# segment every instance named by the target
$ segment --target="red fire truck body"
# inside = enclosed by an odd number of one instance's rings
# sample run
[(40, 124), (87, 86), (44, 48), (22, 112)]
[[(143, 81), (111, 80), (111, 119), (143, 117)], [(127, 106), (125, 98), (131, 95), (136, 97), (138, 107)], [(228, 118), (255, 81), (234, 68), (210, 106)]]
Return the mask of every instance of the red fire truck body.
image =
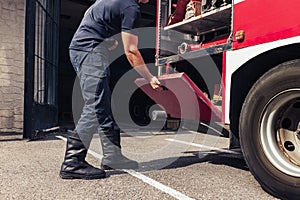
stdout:
[(157, 35), (156, 64), (159, 68), (158, 77), (164, 89), (162, 92), (153, 91), (142, 78), (135, 81), (155, 102), (161, 106), (168, 118), (175, 118), (192, 120), (221, 122), (230, 125), (233, 146), (240, 146), (250, 170), (265, 190), (277, 197), (288, 199), (297, 199), (300, 194), (300, 14), (298, 10), (300, 4), (298, 0), (283, 1), (263, 0), (202, 0), (201, 14), (181, 21), (168, 26), (168, 18), (175, 9), (173, 0), (157, 0)]
[[(239, 31), (244, 31), (245, 37), (244, 41), (240, 42), (233, 38), (232, 45), (232, 50), (226, 51), (224, 56), (225, 58), (223, 76), (223, 84), (227, 90), (223, 91), (223, 97), (226, 99), (223, 105), (224, 120), (227, 124), (231, 121), (229, 120), (230, 104), (230, 92), (232, 75), (238, 70), (246, 66), (251, 61), (253, 61), (261, 55), (268, 54), (263, 56), (267, 59), (273, 59), (268, 57), (268, 55), (274, 55), (272, 51), (287, 51), (290, 44), (291, 50), (298, 50), (292, 48), (293, 44), (299, 44), (300, 40), (300, 22), (299, 24), (300, 16), (298, 10), (294, 8), (300, 5), (300, 2), (295, 0), (291, 1), (284, 5), (282, 1), (275, 1), (267, 0), (263, 2), (258, 0), (240, 0), (234, 1), (233, 12), (233, 36)], [(255, 67), (248, 73), (256, 73)], [(284, 52), (282, 55), (278, 54), (277, 55), (283, 57), (285, 56)], [(290, 60), (290, 57), (285, 60)], [(271, 68), (275, 66), (270, 66)]]
[(247, 36), (243, 42), (237, 42), (233, 41), (233, 49), (236, 50), (242, 48), (249, 47), (257, 45), (294, 37), (299, 36), (300, 30), (300, 26), (299, 21), (300, 17), (299, 12), (296, 8), (299, 6), (299, 1), (293, 0), (286, 3), (279, 1), (266, 0), (262, 2), (258, 0), (234, 0), (233, 15), (233, 33), (242, 30), (246, 31)]

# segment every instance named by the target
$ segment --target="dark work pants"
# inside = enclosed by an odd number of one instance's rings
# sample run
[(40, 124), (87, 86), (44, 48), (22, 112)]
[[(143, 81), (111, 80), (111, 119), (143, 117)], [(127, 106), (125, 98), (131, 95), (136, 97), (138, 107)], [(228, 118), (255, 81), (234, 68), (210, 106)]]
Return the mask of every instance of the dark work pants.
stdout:
[(111, 107), (111, 92), (109, 86), (109, 78), (110, 74), (109, 67), (107, 52), (108, 51), (105, 47), (98, 46), (90, 52), (86, 52), (74, 50), (70, 50), (70, 58), (73, 66), (76, 72), (80, 82), (81, 92), (83, 97), (84, 103), (81, 116), (76, 126), (75, 131), (80, 137), (84, 144), (88, 147), (94, 133), (107, 132), (118, 129), (118, 128), (115, 124), (112, 114)]

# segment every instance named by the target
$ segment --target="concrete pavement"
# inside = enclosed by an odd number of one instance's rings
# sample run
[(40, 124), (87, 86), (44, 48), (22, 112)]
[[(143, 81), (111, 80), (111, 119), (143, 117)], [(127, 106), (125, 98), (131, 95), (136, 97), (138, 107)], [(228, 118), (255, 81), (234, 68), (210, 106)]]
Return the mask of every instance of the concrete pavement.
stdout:
[[(179, 143), (173, 133), (142, 133), (133, 137), (123, 135), (122, 142), (124, 152), (141, 163), (141, 167), (136, 177), (121, 170), (108, 171), (109, 178), (98, 180), (61, 180), (58, 175), (65, 149), (65, 142), (54, 135), (38, 141), (30, 141), (22, 140), (22, 135), (7, 135), (0, 133), (0, 153), (1, 157), (0, 174), (1, 179), (0, 186), (0, 199), (92, 199), (169, 199), (214, 199), (276, 199), (262, 190), (249, 171), (240, 155), (233, 154), (211, 150), (208, 154), (203, 151), (199, 151), (199, 144), (208, 143), (207, 137), (196, 134), (190, 147), (183, 143)], [(98, 142), (93, 140), (91, 148), (94, 153), (87, 156), (87, 161), (93, 165), (99, 167), (100, 162), (97, 156), (101, 154)], [(172, 151), (174, 155), (163, 154), (159, 151), (160, 147), (171, 149), (175, 146), (179, 151)], [(226, 138), (215, 140), (215, 145), (222, 149), (228, 142)]]

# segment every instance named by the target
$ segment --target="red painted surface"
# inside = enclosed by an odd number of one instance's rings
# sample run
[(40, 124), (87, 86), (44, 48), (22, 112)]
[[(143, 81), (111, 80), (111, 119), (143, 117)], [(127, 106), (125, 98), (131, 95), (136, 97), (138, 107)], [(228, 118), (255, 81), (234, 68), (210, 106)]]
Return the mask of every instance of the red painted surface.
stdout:
[(167, 89), (160, 92), (153, 90), (145, 79), (141, 78), (136, 80), (135, 83), (151, 98), (164, 109), (169, 117), (187, 119), (191, 120), (210, 121), (221, 121), (221, 113), (211, 102), (186, 74), (182, 73), (178, 73), (174, 74), (171, 74), (158, 77), (162, 85)]
[(203, 42), (201, 47), (203, 48), (206, 48), (221, 44), (223, 44), (227, 43), (228, 37), (229, 36), (225, 36), (221, 38), (220, 38), (204, 43)]
[(236, 31), (243, 30), (245, 31), (245, 38), (243, 42), (238, 42), (234, 40), (233, 45), (233, 49), (238, 49), (259, 44), (270, 42), (291, 37), (300, 35), (300, 14), (299, 10), (300, 6), (300, 1), (298, 0), (279, 1), (269, 0), (246, 0), (242, 2), (234, 5), (234, 17), (233, 36), (235, 36)]

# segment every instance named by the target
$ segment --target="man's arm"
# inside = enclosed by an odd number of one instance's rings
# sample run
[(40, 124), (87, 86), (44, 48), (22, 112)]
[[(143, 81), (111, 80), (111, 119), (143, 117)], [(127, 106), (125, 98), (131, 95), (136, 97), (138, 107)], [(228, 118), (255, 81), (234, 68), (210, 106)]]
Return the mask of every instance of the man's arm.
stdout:
[(150, 84), (153, 89), (162, 90), (161, 86), (160, 88), (160, 83), (155, 76), (153, 76), (147, 67), (141, 54), (137, 47), (138, 45), (138, 38), (136, 35), (129, 33), (125, 32), (121, 32), (124, 49), (124, 51), (127, 58), (132, 67), (143, 77), (147, 80), (148, 80)]

